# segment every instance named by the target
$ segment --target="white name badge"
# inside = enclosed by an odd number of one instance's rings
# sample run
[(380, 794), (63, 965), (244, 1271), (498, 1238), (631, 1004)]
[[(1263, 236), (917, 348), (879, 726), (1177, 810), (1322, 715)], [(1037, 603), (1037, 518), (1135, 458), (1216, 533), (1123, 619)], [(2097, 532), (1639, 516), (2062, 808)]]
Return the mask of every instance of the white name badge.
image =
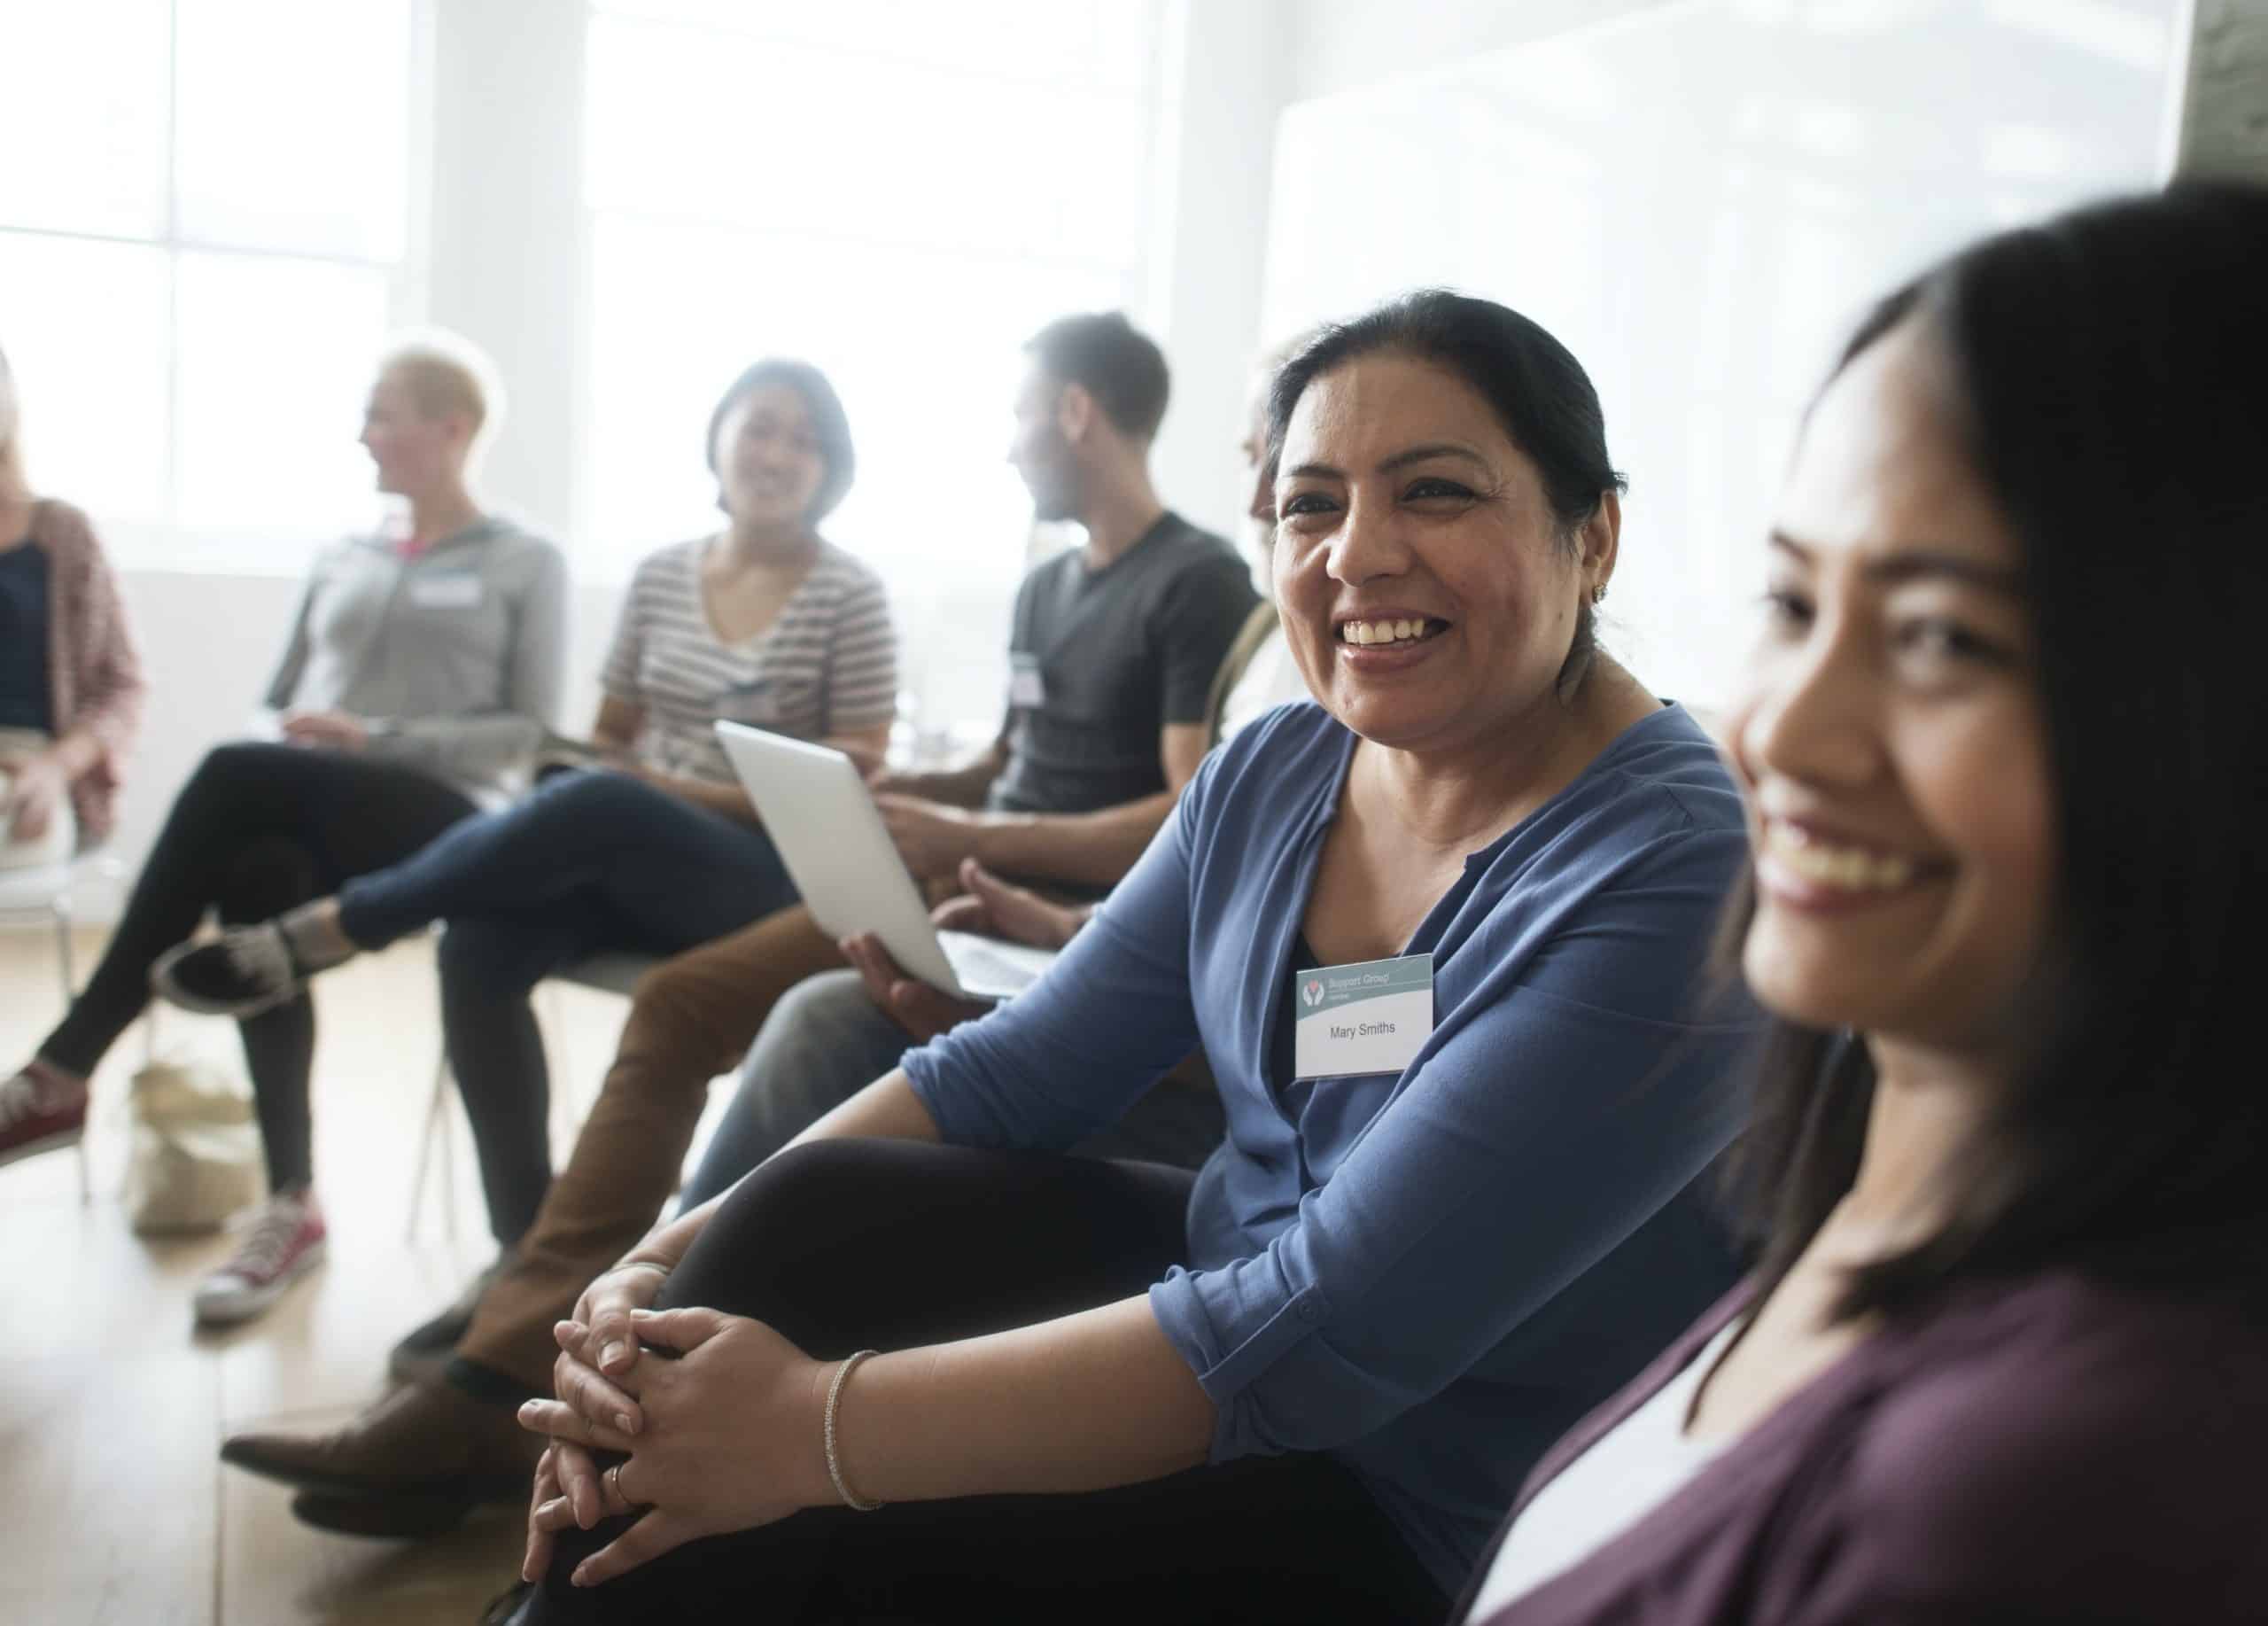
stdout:
[(1045, 689), (1038, 657), (1029, 653), (1011, 652), (1012, 673), (1008, 703), (1014, 708), (1035, 709), (1045, 704)]
[(1434, 1028), (1433, 955), (1427, 953), (1359, 963), (1312, 969), (1293, 973), (1295, 1075), (1301, 1080), (1342, 1076), (1401, 1072), (1412, 1062)]
[(478, 575), (469, 572), (459, 572), (416, 576), (408, 583), (410, 601), (419, 607), (442, 609), (465, 609), (476, 607), (481, 601), (481, 581)]

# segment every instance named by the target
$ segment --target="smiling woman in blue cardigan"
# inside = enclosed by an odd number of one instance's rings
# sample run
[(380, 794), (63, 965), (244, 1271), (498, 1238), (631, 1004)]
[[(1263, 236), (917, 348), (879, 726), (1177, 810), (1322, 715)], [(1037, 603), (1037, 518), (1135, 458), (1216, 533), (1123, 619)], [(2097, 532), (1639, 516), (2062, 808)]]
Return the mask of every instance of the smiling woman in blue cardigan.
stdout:
[[(532, 1403), (523, 1420), (553, 1440), (537, 1485), (525, 1620), (897, 1618), (1437, 1620), (1535, 1453), (1731, 1281), (1732, 1265), (1696, 1190), (1736, 1116), (1725, 1081), (1751, 1029), (1744, 1009), (1704, 1014), (1693, 981), (1744, 847), (1736, 794), (1703, 732), (1596, 647), (1590, 618), (1616, 564), (1619, 488), (1588, 379), (1550, 335), (1503, 307), (1439, 293), (1415, 296), (1320, 336), (1277, 379), (1275, 586), (1289, 646), (1315, 697), (1257, 721), (1205, 765), (1145, 858), (1035, 990), (915, 1054), (718, 1200), (658, 1233), (591, 1288), (563, 1337), (557, 1401)], [(1201, 1046), (1223, 1093), (1228, 1137), (1200, 1174), (1060, 1156)]]

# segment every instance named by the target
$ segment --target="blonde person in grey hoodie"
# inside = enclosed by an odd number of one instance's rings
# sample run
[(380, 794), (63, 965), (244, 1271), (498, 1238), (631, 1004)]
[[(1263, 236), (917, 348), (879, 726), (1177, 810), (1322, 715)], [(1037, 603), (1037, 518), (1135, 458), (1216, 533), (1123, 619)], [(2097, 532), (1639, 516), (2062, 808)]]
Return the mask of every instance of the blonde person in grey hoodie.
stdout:
[[(96, 973), (33, 1059), (0, 1087), (0, 1163), (74, 1144), (84, 1132), (89, 1078), (107, 1050), (147, 1005), (152, 965), (215, 909), (223, 922), (256, 921), (413, 853), (453, 825), (507, 797), (550, 722), (560, 689), (565, 572), (554, 544), (482, 511), (467, 485), (468, 463), (500, 407), (483, 358), (453, 335), (430, 334), (400, 344), (384, 356), (369, 395), (361, 436), (381, 491), (407, 500), (406, 530), (342, 542), (318, 558), (265, 702), (276, 713), (277, 742), (227, 743), (210, 751), (175, 802)], [(254, 1316), (323, 1256), (324, 1224), (313, 1191), (309, 1078), (315, 1031), (312, 1005), (301, 996), (245, 1018), (240, 1031), (256, 1093), (273, 1194), (232, 1258), (198, 1288), (198, 1318), (224, 1322)]]

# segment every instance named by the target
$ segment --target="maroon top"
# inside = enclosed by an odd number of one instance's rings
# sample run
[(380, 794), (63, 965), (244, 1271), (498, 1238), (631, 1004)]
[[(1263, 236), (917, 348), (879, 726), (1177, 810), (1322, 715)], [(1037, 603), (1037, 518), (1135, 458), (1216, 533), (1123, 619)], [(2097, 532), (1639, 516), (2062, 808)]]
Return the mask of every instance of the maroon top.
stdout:
[[(1938, 1626), (1949, 1622), (2179, 1622), (2189, 1626), (2268, 1622), (2268, 1325), (2230, 1304), (2152, 1295), (2057, 1271), (2004, 1288), (1963, 1288), (1935, 1312), (1890, 1325), (1798, 1390), (1663, 1504), (1597, 1552), (1487, 1617), (1484, 1626)], [(1524, 1487), (1513, 1517), (1547, 1481), (1651, 1397), (1747, 1304), (1747, 1287), (1718, 1305), (1635, 1381), (1547, 1453)], [(1461, 1622), (1503, 1537), (1500, 1530), (1452, 1618)]]

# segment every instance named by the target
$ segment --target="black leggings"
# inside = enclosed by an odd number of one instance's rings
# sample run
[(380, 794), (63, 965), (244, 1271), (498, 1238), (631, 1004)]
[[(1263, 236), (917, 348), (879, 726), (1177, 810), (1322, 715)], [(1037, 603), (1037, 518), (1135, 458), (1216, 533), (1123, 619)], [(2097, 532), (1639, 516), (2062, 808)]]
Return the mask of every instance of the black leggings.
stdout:
[[(150, 968), (161, 953), (191, 936), (209, 907), (229, 923), (256, 922), (335, 891), (349, 878), (398, 862), (477, 809), (462, 792), (423, 771), (353, 754), (276, 744), (237, 743), (212, 750), (177, 797), (97, 969), (61, 1023), (38, 1048), (43, 1059), (86, 1076), (148, 1004)], [(305, 995), (238, 1024), (265, 1143), (271, 1188), (281, 1193), (306, 1187), (313, 1178), (309, 1082), (315, 1041), (314, 1008)]]
[[(1288, 1455), (1194, 1469), (1158, 1481), (1084, 1495), (983, 1497), (894, 1505), (867, 1515), (840, 1508), (811, 1509), (762, 1529), (695, 1542), (600, 1589), (576, 1590), (566, 1581), (576, 1564), (625, 1528), (619, 1521), (567, 1536), (522, 1618), (535, 1622), (693, 1622), (719, 1618), (791, 1622), (1439, 1622), (1448, 1601), (1353, 1475), (1327, 1455)], [(1186, 1252), (1184, 1216), (1192, 1175), (1161, 1166), (887, 1141), (834, 1141), (784, 1151), (740, 1184), (664, 1288), (659, 1306), (700, 1304), (765, 1319), (818, 1358), (951, 1340), (1073, 1312), (1138, 1294)]]

